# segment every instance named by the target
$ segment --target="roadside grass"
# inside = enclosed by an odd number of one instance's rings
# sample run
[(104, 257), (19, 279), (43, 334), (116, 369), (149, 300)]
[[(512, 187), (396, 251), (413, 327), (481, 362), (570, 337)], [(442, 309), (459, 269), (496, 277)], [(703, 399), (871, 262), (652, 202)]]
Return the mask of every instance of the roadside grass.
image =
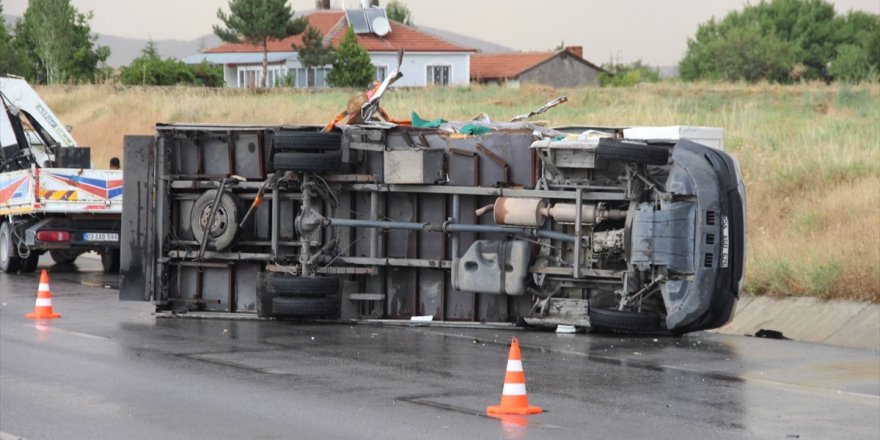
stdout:
[[(468, 119), (481, 112), (501, 121), (537, 108), (556, 96), (567, 95), (569, 102), (536, 118), (551, 125), (580, 124), (619, 126), (632, 125), (702, 125), (723, 127), (726, 131), (725, 147), (740, 160), (748, 191), (749, 231), (746, 291), (777, 296), (795, 295), (880, 302), (880, 85), (841, 86), (812, 83), (793, 86), (663, 82), (630, 88), (588, 88), (562, 91), (533, 85), (515, 89), (493, 86), (393, 90), (382, 102), (387, 111), (397, 118), (408, 118), (413, 110), (425, 118)], [(74, 136), (83, 145), (92, 147), (93, 163), (100, 167), (113, 156), (121, 156), (123, 134), (150, 134), (157, 122), (233, 123), (238, 124), (324, 124), (343, 108), (354, 90), (295, 91), (287, 89), (261, 91), (95, 86), (40, 87), (39, 92), (65, 123), (75, 126)]]

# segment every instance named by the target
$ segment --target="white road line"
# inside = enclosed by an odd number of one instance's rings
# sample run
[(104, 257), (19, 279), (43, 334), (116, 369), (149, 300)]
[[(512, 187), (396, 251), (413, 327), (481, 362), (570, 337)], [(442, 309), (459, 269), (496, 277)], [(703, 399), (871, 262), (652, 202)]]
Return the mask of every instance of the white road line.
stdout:
[(25, 440), (24, 438), (19, 436), (0, 431), (0, 440)]
[[(109, 338), (107, 337), (68, 330), (55, 327), (51, 327), (50, 333), (57, 333), (64, 334), (81, 337), (94, 340), (109, 340)], [(1, 437), (0, 436), (0, 440), (6, 440)]]

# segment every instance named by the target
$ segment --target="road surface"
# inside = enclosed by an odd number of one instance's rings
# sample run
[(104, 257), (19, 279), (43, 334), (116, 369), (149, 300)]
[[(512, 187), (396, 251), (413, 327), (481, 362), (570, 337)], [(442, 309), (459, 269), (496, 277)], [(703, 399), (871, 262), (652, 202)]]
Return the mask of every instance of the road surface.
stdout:
[[(880, 436), (880, 357), (877, 353), (797, 342), (698, 333), (677, 338), (603, 336), (514, 330), (435, 328), (223, 319), (156, 318), (149, 303), (118, 302), (116, 280), (99, 273), (100, 261), (81, 257), (76, 267), (57, 267), (45, 258), (40, 267), (49, 268), (54, 308), (63, 318), (47, 322), (29, 321), (23, 316), (32, 310), (39, 274), (0, 276), (0, 439), (80, 439), (441, 439), (490, 438), (615, 439), (638, 438), (676, 439), (737, 438), (786, 439), (873, 438)], [(485, 407), (499, 403), (510, 339), (516, 336), (521, 344), (530, 403), (546, 409), (541, 415), (500, 420), (485, 416)]]

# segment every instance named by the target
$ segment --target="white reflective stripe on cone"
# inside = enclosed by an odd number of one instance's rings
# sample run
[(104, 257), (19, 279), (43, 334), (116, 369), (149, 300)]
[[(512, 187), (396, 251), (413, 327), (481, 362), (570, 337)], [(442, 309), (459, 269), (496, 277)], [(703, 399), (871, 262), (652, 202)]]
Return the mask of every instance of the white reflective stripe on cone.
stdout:
[(51, 298), (37, 298), (36, 301), (35, 306), (38, 307), (51, 307), (52, 303)]
[(523, 370), (522, 361), (520, 360), (508, 360), (507, 367), (507, 371), (516, 372), (522, 372)]
[(510, 396), (517, 395), (526, 395), (526, 389), (525, 384), (516, 384), (504, 383), (502, 394)]
[(49, 291), (50, 289), (49, 284), (47, 283), (40, 283), (38, 287), (38, 291)]

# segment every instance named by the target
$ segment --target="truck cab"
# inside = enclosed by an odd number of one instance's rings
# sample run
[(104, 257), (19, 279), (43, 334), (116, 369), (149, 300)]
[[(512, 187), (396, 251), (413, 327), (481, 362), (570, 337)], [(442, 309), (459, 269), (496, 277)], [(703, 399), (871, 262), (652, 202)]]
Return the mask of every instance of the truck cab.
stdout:
[(120, 219), (122, 207), (122, 170), (97, 170), (91, 168), (90, 148), (77, 145), (71, 133), (23, 78), (0, 75), (0, 199), (0, 272), (30, 272), (35, 269), (40, 255), (48, 251), (57, 264), (71, 264), (80, 254), (91, 251), (100, 252), (104, 269), (109, 272), (118, 272)]

